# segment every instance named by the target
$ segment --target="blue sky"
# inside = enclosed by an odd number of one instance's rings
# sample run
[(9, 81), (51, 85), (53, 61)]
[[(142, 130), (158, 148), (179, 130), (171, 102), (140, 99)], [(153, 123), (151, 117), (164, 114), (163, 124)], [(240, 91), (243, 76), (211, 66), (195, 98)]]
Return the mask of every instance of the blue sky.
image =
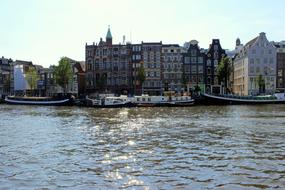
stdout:
[(127, 40), (136, 43), (143, 41), (161, 41), (165, 43), (177, 43), (181, 45), (185, 42), (194, 39), (198, 40), (202, 48), (207, 48), (211, 42), (212, 38), (219, 38), (223, 48), (230, 49), (234, 48), (236, 38), (240, 36), (241, 42), (245, 43), (256, 36), (262, 31), (266, 32), (269, 41), (278, 41), (285, 40), (285, 1), (281, 0), (217, 0), (175, 0), (94, 0), (0, 0), (0, 7), (0, 55), (14, 59), (30, 60), (37, 64), (47, 67), (52, 64), (56, 64), (62, 55), (79, 60), (85, 60), (85, 43), (99, 42), (100, 37), (105, 38), (108, 26), (110, 24), (114, 43), (122, 42), (122, 36), (126, 35)]

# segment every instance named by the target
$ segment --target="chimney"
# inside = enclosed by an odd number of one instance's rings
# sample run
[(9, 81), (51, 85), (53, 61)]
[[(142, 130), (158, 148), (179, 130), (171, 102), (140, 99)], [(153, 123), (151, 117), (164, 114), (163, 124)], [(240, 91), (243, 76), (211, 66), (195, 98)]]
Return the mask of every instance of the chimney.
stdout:
[(261, 37), (264, 37), (265, 35), (264, 31), (263, 33), (262, 31), (260, 34)]

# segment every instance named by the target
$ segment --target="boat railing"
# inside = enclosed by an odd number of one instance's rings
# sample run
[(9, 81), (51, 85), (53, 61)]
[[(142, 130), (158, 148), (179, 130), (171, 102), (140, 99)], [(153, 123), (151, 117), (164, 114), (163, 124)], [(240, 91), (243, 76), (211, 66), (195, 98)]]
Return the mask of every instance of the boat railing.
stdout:
[(275, 96), (270, 95), (268, 96), (242, 96), (231, 94), (211, 94), (211, 93), (208, 95), (220, 96), (218, 97), (233, 98), (238, 99), (253, 100), (275, 100), (278, 98)]
[(67, 98), (51, 97), (25, 97), (13, 96), (9, 96), (11, 97), (7, 97), (7, 99), (21, 101), (29, 101), (40, 102), (45, 101), (47, 102), (52, 101), (56, 101), (65, 99), (69, 99)]

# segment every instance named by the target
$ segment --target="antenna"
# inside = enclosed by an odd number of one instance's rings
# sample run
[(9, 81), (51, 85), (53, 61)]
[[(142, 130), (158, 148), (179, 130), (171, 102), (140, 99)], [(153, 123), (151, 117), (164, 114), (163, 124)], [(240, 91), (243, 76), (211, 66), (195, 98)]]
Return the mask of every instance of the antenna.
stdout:
[(124, 34), (123, 37), (123, 45), (125, 45), (126, 36)]
[(130, 40), (132, 44), (132, 33), (130, 29)]

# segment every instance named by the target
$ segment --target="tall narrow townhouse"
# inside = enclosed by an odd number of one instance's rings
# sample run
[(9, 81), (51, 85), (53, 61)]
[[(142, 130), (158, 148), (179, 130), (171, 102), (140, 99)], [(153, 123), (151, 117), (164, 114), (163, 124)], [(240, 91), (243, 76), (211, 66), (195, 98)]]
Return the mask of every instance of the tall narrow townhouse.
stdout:
[(234, 61), (234, 94), (245, 95), (271, 94), (275, 92), (276, 88), (276, 48), (273, 43), (269, 42), (264, 32), (261, 32), (258, 36), (247, 43), (239, 52), (236, 57)]

